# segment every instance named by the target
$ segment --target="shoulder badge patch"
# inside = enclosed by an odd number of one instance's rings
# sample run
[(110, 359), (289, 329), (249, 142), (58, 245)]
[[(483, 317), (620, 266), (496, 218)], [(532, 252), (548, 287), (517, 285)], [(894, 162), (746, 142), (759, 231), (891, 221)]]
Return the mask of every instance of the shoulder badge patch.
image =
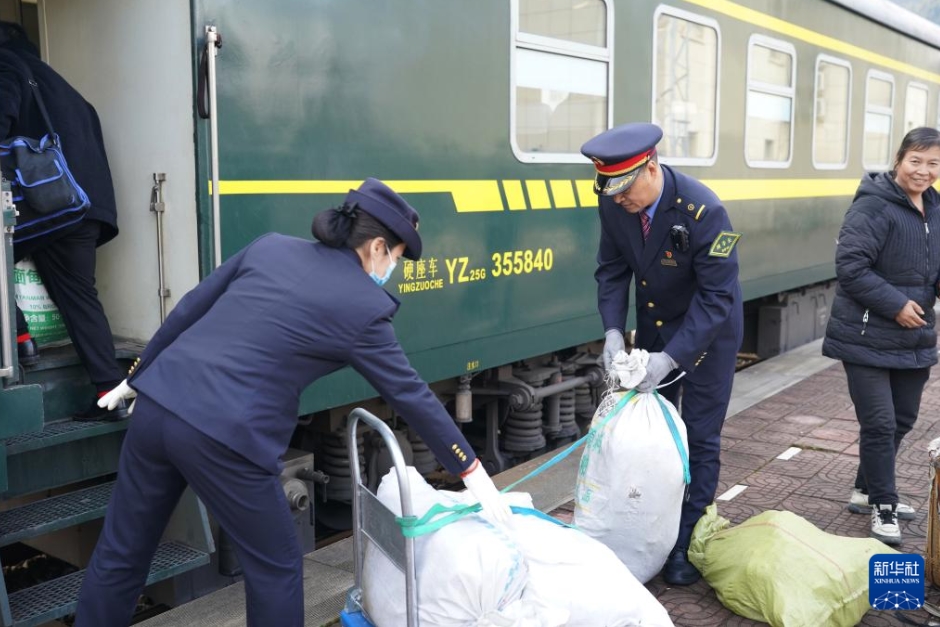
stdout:
[(742, 234), (728, 231), (721, 231), (713, 242), (708, 254), (710, 256), (728, 258), (734, 247), (740, 238)]

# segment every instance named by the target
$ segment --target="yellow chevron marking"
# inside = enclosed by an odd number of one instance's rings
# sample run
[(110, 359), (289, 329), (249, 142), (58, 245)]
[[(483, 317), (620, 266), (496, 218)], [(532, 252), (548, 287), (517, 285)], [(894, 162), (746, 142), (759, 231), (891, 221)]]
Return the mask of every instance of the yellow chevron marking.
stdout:
[(940, 83), (940, 75), (921, 68), (870, 51), (866, 49), (822, 34), (743, 6), (729, 0), (686, 0), (687, 2), (784, 35), (799, 40), (874, 64), (895, 70), (936, 83)]
[[(462, 213), (504, 211), (503, 203), (499, 190), (498, 180), (384, 180), (386, 184), (397, 192), (402, 194), (421, 193), (450, 193), (453, 197), (457, 212)], [(357, 188), (362, 182), (361, 180), (332, 180), (328, 181), (308, 180), (220, 180), (220, 195), (281, 194), (321, 194), (344, 195), (351, 189)], [(211, 193), (211, 182), (209, 188)]]
[(571, 180), (550, 180), (549, 184), (551, 191), (553, 201), (556, 209), (575, 208), (577, 207), (573, 188)]
[(535, 210), (544, 209), (551, 209), (552, 205), (548, 193), (548, 189), (544, 180), (526, 180), (525, 182), (531, 208)]
[[(831, 179), (783, 179), (711, 179), (702, 181), (724, 202), (737, 201), (853, 196), (859, 183), (859, 178)], [(499, 190), (501, 182), (510, 210), (525, 209), (525, 199), (522, 193), (522, 182), (517, 180), (472, 180), (468, 181), (446, 180), (387, 180), (388, 185), (402, 194), (427, 193), (452, 194), (457, 213), (496, 212), (505, 210)], [(330, 195), (341, 196), (360, 185), (358, 180), (305, 181), (261, 180), (222, 180), (220, 184), (220, 195), (270, 195), (287, 194)], [(550, 184), (556, 208), (575, 207), (575, 197), (571, 189), (571, 181), (555, 179), (548, 182), (541, 180), (525, 180), (525, 186), (532, 209), (553, 209), (548, 190)], [(592, 209), (598, 206), (598, 198), (593, 191), (593, 179), (579, 179), (573, 181), (579, 204), (583, 207)]]
[(521, 181), (517, 180), (503, 180), (502, 184), (509, 210), (527, 210), (526, 202), (522, 187)]
[(587, 180), (577, 180), (574, 182), (580, 205), (585, 208), (594, 209), (598, 208), (598, 196), (595, 194), (593, 186), (593, 179)]

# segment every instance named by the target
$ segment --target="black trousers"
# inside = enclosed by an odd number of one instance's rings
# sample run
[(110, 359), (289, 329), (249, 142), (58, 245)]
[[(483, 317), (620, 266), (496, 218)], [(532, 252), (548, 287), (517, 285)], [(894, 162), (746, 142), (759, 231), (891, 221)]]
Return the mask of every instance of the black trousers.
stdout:
[[(101, 225), (97, 220), (84, 220), (77, 224), (46, 236), (14, 245), (14, 257), (16, 262), (28, 256), (33, 259), (43, 283), (60, 312), (69, 335), (90, 379), (99, 392), (111, 389), (124, 378), (124, 373), (116, 360), (112, 333), (95, 286), (96, 247)], [(28, 326), (22, 311), (16, 307), (17, 336), (27, 332)]]
[(923, 390), (930, 373), (930, 367), (915, 369), (888, 369), (843, 363), (847, 376), (849, 390), (860, 426), (859, 457), (860, 461), (855, 486), (869, 494), (869, 503), (896, 505), (899, 501), (895, 480), (895, 458), (901, 442), (906, 434), (911, 431), (917, 419)]

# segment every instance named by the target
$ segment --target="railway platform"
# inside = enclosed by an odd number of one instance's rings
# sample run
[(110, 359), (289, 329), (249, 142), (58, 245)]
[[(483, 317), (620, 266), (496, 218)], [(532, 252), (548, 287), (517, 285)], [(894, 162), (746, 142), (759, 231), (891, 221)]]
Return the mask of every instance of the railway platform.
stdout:
[[(768, 509), (784, 509), (797, 513), (829, 533), (853, 537), (868, 536), (869, 516), (852, 514), (845, 509), (854, 478), (858, 452), (858, 429), (841, 365), (820, 355), (820, 340), (741, 371), (736, 377), (729, 415), (723, 431), (722, 460), (718, 501), (718, 512), (735, 524)], [(922, 554), (926, 545), (929, 481), (926, 448), (929, 441), (940, 434), (940, 375), (935, 374), (926, 386), (919, 421), (904, 442), (896, 465), (901, 498), (919, 511), (915, 520), (901, 523), (904, 542), (901, 551)], [(351, 538), (310, 553), (305, 558), (305, 602), (308, 627), (334, 624), (354, 575)], [(704, 580), (690, 587), (670, 587), (658, 577), (647, 584), (679, 627), (745, 626), (762, 624), (740, 617), (725, 609)], [(181, 627), (188, 624), (209, 627), (238, 627), (244, 625), (244, 585), (236, 584), (138, 624), (144, 627)], [(579, 457), (577, 453), (519, 488), (531, 493), (537, 507), (567, 521), (572, 517), (575, 476)], [(869, 611), (860, 624), (875, 627), (908, 625), (894, 612)], [(507, 485), (547, 459), (550, 454), (496, 476), (497, 485)], [(918, 625), (930, 625), (925, 612), (903, 613)], [(928, 592), (928, 600), (937, 602), (938, 593)]]

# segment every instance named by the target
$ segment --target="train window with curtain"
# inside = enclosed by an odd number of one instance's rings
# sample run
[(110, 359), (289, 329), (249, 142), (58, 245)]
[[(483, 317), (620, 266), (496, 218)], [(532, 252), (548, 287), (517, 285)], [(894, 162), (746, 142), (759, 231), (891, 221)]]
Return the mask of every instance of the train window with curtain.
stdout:
[(818, 55), (816, 64), (814, 104), (813, 149), (813, 164), (818, 169), (844, 169), (848, 164), (850, 111), (852, 76), (852, 68), (848, 62), (826, 55)]
[(759, 35), (752, 35), (748, 44), (746, 113), (745, 122), (745, 160), (750, 167), (787, 168), (792, 160), (793, 129), (796, 71), (796, 50), (791, 44)]
[(863, 143), (863, 166), (870, 170), (885, 170), (890, 169), (892, 145), (892, 132), (894, 100), (894, 76), (870, 69), (866, 82), (865, 113)]
[(908, 84), (905, 101), (904, 130), (905, 134), (915, 128), (927, 126), (928, 93), (928, 87), (924, 84), (912, 82)]
[(717, 157), (720, 36), (717, 22), (688, 12), (660, 5), (655, 12), (654, 23), (652, 111), (654, 122), (663, 128), (664, 136), (657, 149), (664, 162), (672, 164), (712, 165)]
[(612, 105), (610, 96), (612, 49), (612, 3), (607, 0), (512, 0), (513, 45), (511, 104), (511, 144), (516, 158), (524, 162), (584, 163), (579, 147), (587, 140), (610, 127)]

